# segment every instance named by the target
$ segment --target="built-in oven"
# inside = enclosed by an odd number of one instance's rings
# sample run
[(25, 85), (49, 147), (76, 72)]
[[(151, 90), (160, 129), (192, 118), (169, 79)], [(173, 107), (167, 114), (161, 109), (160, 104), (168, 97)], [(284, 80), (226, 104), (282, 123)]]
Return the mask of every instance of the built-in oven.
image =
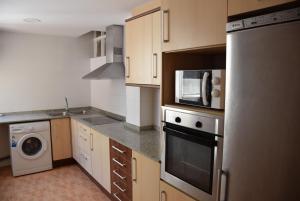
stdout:
[(199, 200), (214, 201), (217, 199), (219, 178), (218, 173), (221, 169), (223, 142), (223, 117), (201, 113), (166, 107), (163, 107), (163, 124), (162, 139), (163, 147), (162, 154), (161, 179), (191, 196)]
[(177, 70), (175, 73), (175, 102), (181, 104), (191, 105), (195, 106), (211, 108), (216, 109), (224, 109), (225, 99), (225, 70)]

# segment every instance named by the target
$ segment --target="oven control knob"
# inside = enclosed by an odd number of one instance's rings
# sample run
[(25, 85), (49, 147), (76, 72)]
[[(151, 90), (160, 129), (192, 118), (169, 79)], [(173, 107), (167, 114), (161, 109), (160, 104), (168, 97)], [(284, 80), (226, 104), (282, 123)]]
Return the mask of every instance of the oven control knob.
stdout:
[(220, 94), (220, 90), (216, 89), (213, 89), (211, 93), (212, 97), (219, 97), (221, 93)]
[(219, 85), (221, 82), (220, 78), (216, 77), (213, 77), (212, 82), (213, 85)]
[(195, 125), (197, 128), (201, 128), (202, 127), (202, 123), (199, 121), (197, 121)]
[(176, 123), (181, 123), (181, 118), (180, 117), (176, 117), (175, 120)]

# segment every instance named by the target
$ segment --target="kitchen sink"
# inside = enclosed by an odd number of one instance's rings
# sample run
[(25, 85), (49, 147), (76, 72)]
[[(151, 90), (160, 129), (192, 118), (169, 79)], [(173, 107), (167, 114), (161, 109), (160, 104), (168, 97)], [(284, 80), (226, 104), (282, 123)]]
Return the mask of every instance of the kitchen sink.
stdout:
[(121, 121), (108, 117), (104, 116), (95, 116), (97, 117), (93, 117), (83, 118), (83, 120), (93, 125), (101, 125), (108, 124), (117, 123)]
[(70, 114), (64, 110), (62, 111), (51, 111), (47, 113), (49, 116), (55, 116), (53, 117), (60, 116), (66, 116)]
[(87, 115), (92, 114), (92, 111), (88, 110), (68, 110), (70, 111), (62, 110), (55, 110), (53, 111), (49, 111), (47, 114), (50, 116), (55, 116), (53, 117), (60, 116), (76, 115)]

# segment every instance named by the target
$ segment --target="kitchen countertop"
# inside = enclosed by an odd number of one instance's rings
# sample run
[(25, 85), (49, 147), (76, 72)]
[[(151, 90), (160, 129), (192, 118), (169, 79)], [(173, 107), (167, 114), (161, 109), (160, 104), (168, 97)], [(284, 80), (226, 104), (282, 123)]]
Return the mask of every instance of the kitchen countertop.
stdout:
[(0, 124), (7, 124), (24, 122), (33, 121), (43, 120), (47, 120), (57, 118), (61, 118), (61, 116), (57, 117), (55, 117), (48, 115), (46, 111), (35, 111), (33, 112), (22, 112), (8, 113), (3, 115), (5, 116), (0, 116)]
[(107, 116), (107, 113), (99, 111), (92, 110), (91, 114), (87, 114), (85, 115), (81, 114), (62, 116), (52, 116), (48, 114), (49, 111), (18, 112), (14, 113), (7, 113), (3, 116), (0, 116), (0, 124), (6, 124), (26, 122), (64, 118), (68, 117), (77, 120), (93, 129), (98, 132), (138, 152), (156, 161), (160, 161), (161, 144), (159, 131), (155, 130), (147, 130), (138, 132), (133, 130), (126, 127), (124, 122), (121, 121), (116, 123), (101, 125), (93, 125), (83, 120), (84, 118), (100, 116)]
[(72, 116), (71, 118), (76, 120), (83, 124), (104, 135), (130, 148), (133, 150), (138, 152), (156, 161), (160, 162), (161, 147), (160, 132), (156, 130), (147, 130), (138, 132), (133, 130), (126, 127), (124, 122), (115, 123), (102, 125), (93, 125), (83, 120), (83, 118), (95, 116), (99, 115), (82, 115), (80, 116)]

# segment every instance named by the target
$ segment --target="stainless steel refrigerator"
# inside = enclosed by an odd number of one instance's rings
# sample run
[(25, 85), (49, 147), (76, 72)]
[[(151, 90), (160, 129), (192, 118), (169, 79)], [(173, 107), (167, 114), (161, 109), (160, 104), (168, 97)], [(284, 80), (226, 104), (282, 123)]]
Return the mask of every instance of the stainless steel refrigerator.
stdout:
[(219, 200), (234, 201), (300, 201), (300, 20), (300, 9), (296, 8), (234, 22), (227, 24), (227, 57), (226, 90), (224, 146), (220, 196)]

